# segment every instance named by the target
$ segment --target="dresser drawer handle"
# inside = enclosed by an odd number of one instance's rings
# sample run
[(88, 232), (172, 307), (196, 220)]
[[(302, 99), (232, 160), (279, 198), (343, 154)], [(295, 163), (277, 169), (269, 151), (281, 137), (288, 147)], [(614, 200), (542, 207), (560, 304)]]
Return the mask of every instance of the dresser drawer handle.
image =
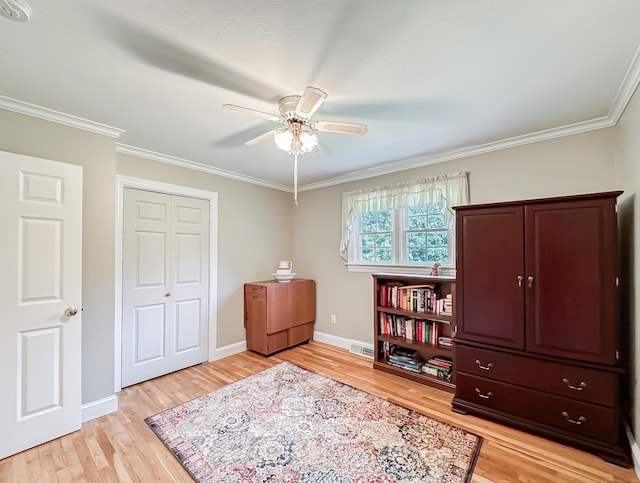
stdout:
[(581, 391), (588, 386), (585, 382), (580, 382), (579, 386), (575, 386), (571, 385), (569, 380), (563, 377), (562, 382), (567, 385), (568, 388), (573, 390), (580, 391)]
[(489, 363), (485, 366), (483, 366), (481, 362), (477, 359), (475, 361), (479, 368), (486, 371), (490, 370), (493, 365), (492, 363)]
[(586, 421), (586, 418), (584, 416), (580, 416), (577, 420), (570, 419), (568, 413), (564, 411), (563, 410), (562, 414), (567, 420), (569, 422), (573, 424), (580, 425), (584, 422)]
[(488, 399), (492, 396), (492, 392), (487, 392), (489, 393), (484, 394), (478, 389), (480, 388), (475, 388), (475, 390), (479, 397), (483, 399)]

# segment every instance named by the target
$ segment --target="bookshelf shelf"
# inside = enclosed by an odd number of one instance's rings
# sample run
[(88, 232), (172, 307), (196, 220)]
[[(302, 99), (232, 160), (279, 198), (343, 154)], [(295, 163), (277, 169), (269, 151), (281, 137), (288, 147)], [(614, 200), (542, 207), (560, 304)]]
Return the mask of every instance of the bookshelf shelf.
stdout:
[(452, 340), (455, 330), (455, 315), (454, 306), (456, 281), (454, 277), (434, 277), (430, 276), (377, 273), (373, 275), (374, 283), (374, 368), (451, 392), (455, 392), (455, 378), (453, 368), (453, 352)]

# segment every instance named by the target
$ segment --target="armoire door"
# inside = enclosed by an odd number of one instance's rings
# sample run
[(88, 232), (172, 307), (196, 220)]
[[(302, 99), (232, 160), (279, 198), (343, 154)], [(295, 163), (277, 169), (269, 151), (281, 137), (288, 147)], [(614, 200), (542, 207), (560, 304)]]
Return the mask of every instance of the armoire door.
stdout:
[(207, 360), (208, 338), (209, 201), (126, 188), (124, 192), (123, 258), (122, 383), (123, 387), (203, 362)]
[(525, 232), (527, 286), (526, 291), (526, 351), (599, 363), (616, 364), (617, 333), (610, 328), (616, 325), (616, 282), (616, 237), (615, 198), (526, 205), (525, 210), (526, 227)]
[(519, 349), (524, 349), (524, 268), (523, 245), (523, 209), (519, 206), (507, 206), (499, 208), (462, 209), (457, 214), (457, 266), (464, 268), (458, 270), (456, 317), (458, 321), (458, 335), (465, 339)]
[(0, 216), (3, 232), (0, 238), (0, 265), (2, 269), (0, 280), (0, 375), (0, 459), (80, 429), (81, 423), (82, 229), (82, 194), (83, 174), (81, 166), (52, 161), (0, 151)]

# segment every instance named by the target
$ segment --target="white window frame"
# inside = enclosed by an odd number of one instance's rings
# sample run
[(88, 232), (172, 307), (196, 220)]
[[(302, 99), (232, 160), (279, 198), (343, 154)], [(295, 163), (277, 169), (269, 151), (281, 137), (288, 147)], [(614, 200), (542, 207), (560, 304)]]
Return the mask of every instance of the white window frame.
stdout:
[[(349, 253), (347, 265), (349, 271), (360, 272), (376, 272), (381, 270), (400, 269), (404, 273), (415, 273), (424, 274), (429, 272), (434, 262), (408, 262), (406, 258), (407, 251), (406, 242), (406, 235), (409, 230), (407, 224), (407, 207), (392, 210), (392, 258), (389, 262), (379, 261), (363, 261), (359, 259), (359, 248), (358, 238), (361, 234), (361, 214), (357, 214), (353, 220), (353, 234), (354, 242), (349, 244)], [(444, 229), (448, 232), (448, 255), (449, 263), (441, 263), (439, 275), (455, 275), (455, 230)], [(376, 210), (380, 212), (389, 210)], [(427, 232), (436, 230), (423, 230)]]
[[(455, 275), (455, 214), (451, 207), (469, 204), (468, 172), (459, 172), (451, 174), (400, 183), (374, 188), (367, 188), (343, 193), (342, 202), (342, 226), (339, 253), (349, 271), (371, 272), (392, 269), (399, 273), (425, 273), (433, 264), (422, 264), (408, 263), (395, 251), (393, 262), (363, 262), (358, 260), (358, 243), (354, 242), (359, 232), (356, 226), (362, 213), (380, 211), (395, 211), (406, 207), (426, 205), (434, 203), (443, 206), (445, 215), (445, 224), (449, 233), (450, 263), (441, 266), (440, 275)], [(396, 223), (394, 227), (396, 235), (404, 237), (404, 230), (401, 230), (401, 218), (395, 215)], [(397, 239), (394, 248), (399, 251), (399, 246), (404, 247), (404, 240), (399, 244)]]

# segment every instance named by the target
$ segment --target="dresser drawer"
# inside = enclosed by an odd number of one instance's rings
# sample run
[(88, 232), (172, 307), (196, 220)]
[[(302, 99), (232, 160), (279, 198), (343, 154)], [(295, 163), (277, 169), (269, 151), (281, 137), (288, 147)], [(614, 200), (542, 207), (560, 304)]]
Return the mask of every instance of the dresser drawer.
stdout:
[(455, 365), (456, 371), (476, 375), (485, 378), (510, 383), (583, 401), (614, 407), (617, 395), (617, 374), (610, 372), (551, 362), (458, 344), (456, 348), (456, 358)]
[(618, 423), (616, 413), (614, 409), (571, 399), (484, 378), (458, 373), (456, 377), (456, 397), (470, 402), (525, 418), (568, 431), (614, 443), (618, 441)]
[(248, 299), (258, 301), (266, 301), (266, 287), (261, 285), (257, 285), (245, 284), (245, 297)]

